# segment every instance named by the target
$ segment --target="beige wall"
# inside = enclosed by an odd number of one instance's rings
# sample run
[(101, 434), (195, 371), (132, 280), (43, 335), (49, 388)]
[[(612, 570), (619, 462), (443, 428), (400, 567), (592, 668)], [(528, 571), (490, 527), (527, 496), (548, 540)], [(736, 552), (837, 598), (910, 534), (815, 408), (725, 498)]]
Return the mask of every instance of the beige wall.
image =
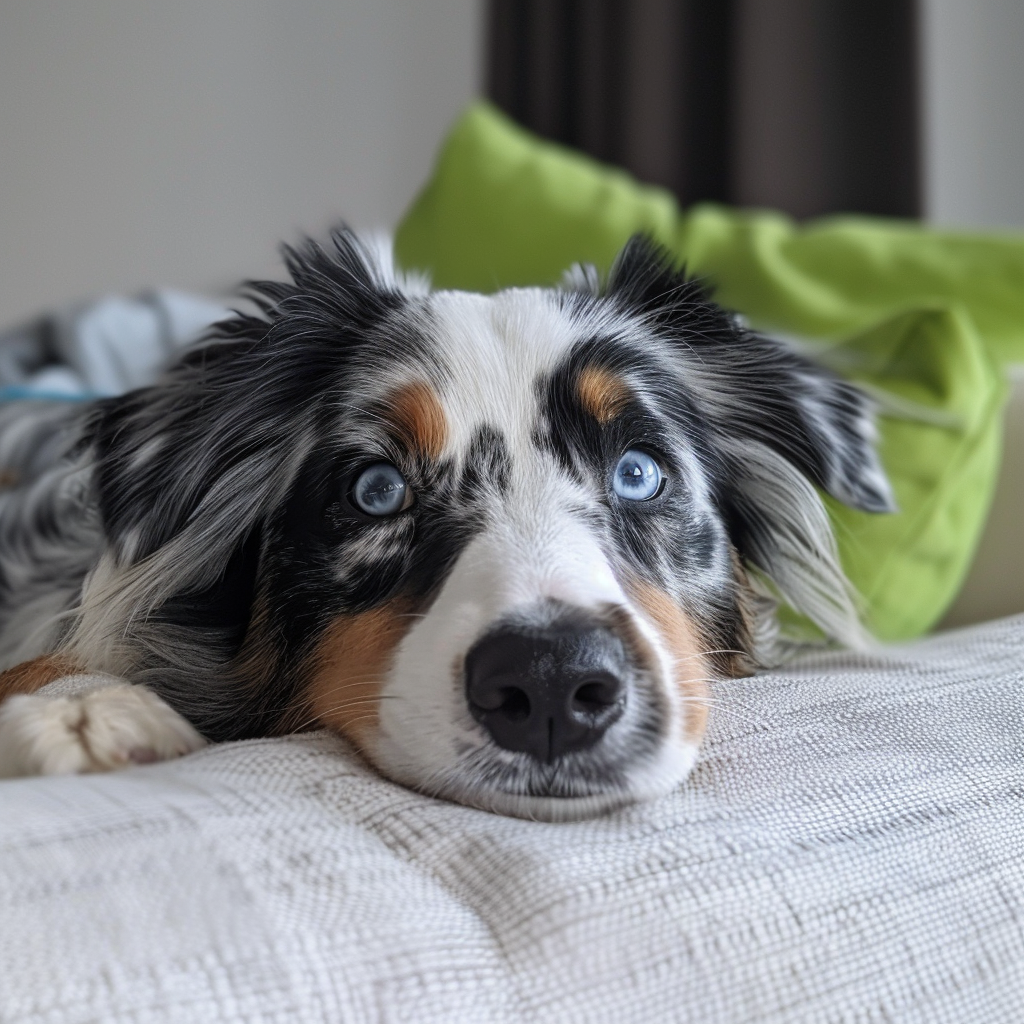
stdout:
[(344, 217), (359, 226), (392, 226), (426, 176), (441, 134), (478, 87), (482, 32), (479, 0), (22, 0), (0, 4), (0, 325), (30, 314), (44, 305), (110, 290), (121, 291), (158, 283), (186, 288), (225, 287), (240, 277), (274, 270), (276, 243)]
[[(939, 225), (1018, 229), (1024, 227), (1024, 45), (1024, 2), (1020, 0), (926, 0), (922, 3), (925, 113), (925, 195), (928, 218)], [(1024, 367), (1011, 372), (1012, 391), (1006, 419), (1003, 461), (993, 506), (971, 572), (942, 625), (955, 626), (1024, 611), (1024, 547), (1020, 542), (1020, 510), (1024, 492)]]
[(936, 223), (955, 226), (1024, 227), (1024, 58), (1024, 2), (1020, 0), (926, 0), (922, 3), (925, 113), (925, 199), (929, 218)]

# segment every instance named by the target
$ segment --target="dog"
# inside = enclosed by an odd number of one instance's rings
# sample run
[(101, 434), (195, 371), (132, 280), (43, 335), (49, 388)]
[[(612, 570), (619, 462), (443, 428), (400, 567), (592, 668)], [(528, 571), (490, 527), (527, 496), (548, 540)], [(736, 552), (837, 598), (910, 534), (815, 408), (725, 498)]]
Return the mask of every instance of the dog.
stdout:
[(387, 244), (338, 228), (324, 245), (311, 240), (284, 249), (289, 281), (249, 283), (250, 307), (219, 323), (152, 386), (78, 406), (32, 402), (0, 412), (0, 642), (0, 773), (10, 775), (103, 770), (182, 755), (205, 744), (326, 727), (346, 738), (384, 776), (424, 793), (505, 814), (552, 820), (579, 818), (666, 793), (685, 779), (696, 758), (714, 680), (748, 674), (779, 657), (775, 604), (782, 598), (835, 642), (858, 647), (866, 641), (818, 489), (859, 510), (891, 512), (894, 500), (877, 455), (872, 408), (864, 394), (780, 341), (753, 333), (643, 236), (629, 241), (603, 283), (592, 267), (574, 266), (558, 288), (515, 288), (487, 295), (431, 290), (424, 280), (396, 272)]

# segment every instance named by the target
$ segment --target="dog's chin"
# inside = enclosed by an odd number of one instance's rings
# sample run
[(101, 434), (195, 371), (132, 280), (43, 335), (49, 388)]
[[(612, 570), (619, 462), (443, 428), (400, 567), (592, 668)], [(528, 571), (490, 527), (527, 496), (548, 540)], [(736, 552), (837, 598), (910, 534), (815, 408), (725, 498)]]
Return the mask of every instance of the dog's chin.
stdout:
[(525, 795), (494, 790), (466, 788), (435, 794), (467, 806), (505, 816), (550, 823), (580, 821), (600, 816), (636, 802), (638, 798), (626, 792), (608, 792), (572, 797)]
[(590, 819), (630, 805), (654, 800), (667, 795), (684, 782), (696, 761), (698, 745), (687, 743), (676, 747), (666, 747), (650, 762), (601, 781), (574, 777), (571, 773), (543, 768), (525, 773), (518, 779), (506, 779), (500, 784), (480, 778), (480, 771), (469, 771), (463, 766), (425, 778), (409, 766), (377, 766), (382, 773), (399, 783), (427, 795), (500, 815), (545, 822), (564, 822)]

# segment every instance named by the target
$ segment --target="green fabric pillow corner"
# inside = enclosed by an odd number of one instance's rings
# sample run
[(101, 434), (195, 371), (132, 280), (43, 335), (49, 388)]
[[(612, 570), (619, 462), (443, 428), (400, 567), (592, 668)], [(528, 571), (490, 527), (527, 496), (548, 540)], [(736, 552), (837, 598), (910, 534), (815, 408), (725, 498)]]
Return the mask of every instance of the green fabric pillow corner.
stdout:
[(701, 205), (683, 214), (667, 191), (638, 184), (627, 174), (530, 135), (486, 103), (476, 103), (461, 117), (442, 148), (434, 173), (396, 231), (396, 253), (403, 266), (429, 271), (436, 287), (488, 291), (507, 286), (554, 283), (573, 262), (590, 262), (605, 271), (627, 238), (643, 231), (670, 249), (693, 273), (711, 279), (720, 302), (743, 313), (755, 327), (821, 341), (821, 357), (880, 397), (880, 450), (901, 510), (893, 516), (871, 516), (828, 501), (844, 567), (865, 602), (865, 621), (880, 639), (895, 640), (921, 635), (935, 624), (958, 593), (986, 519), (999, 469), (1005, 361), (1024, 361), (1024, 238), (934, 231), (913, 223), (864, 217), (828, 218), (800, 227), (781, 214)]
[(880, 640), (901, 640), (929, 631), (952, 603), (967, 573), (990, 508), (1000, 464), (1002, 412), (1006, 392), (1005, 377), (989, 355), (968, 315), (955, 306), (902, 312), (822, 353), (824, 361), (874, 394), (883, 410), (879, 418), (880, 453), (901, 511), (893, 515), (874, 515), (854, 510), (826, 496), (844, 569), (865, 601), (865, 623)]

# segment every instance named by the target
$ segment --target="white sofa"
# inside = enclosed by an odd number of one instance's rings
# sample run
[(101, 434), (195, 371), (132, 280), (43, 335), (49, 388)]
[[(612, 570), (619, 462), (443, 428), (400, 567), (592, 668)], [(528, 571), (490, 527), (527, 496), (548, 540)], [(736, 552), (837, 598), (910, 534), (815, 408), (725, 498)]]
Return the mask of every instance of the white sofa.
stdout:
[(1024, 1018), (1024, 616), (869, 655), (815, 655), (782, 672), (720, 684), (705, 751), (691, 780), (670, 797), (585, 823), (551, 825), (508, 819), (418, 796), (379, 778), (327, 735), (227, 744), (175, 762), (103, 776), (31, 779), (0, 783), (0, 1020), (7, 1024), (94, 1022), (564, 1022), (891, 1022), (1009, 1024)]

